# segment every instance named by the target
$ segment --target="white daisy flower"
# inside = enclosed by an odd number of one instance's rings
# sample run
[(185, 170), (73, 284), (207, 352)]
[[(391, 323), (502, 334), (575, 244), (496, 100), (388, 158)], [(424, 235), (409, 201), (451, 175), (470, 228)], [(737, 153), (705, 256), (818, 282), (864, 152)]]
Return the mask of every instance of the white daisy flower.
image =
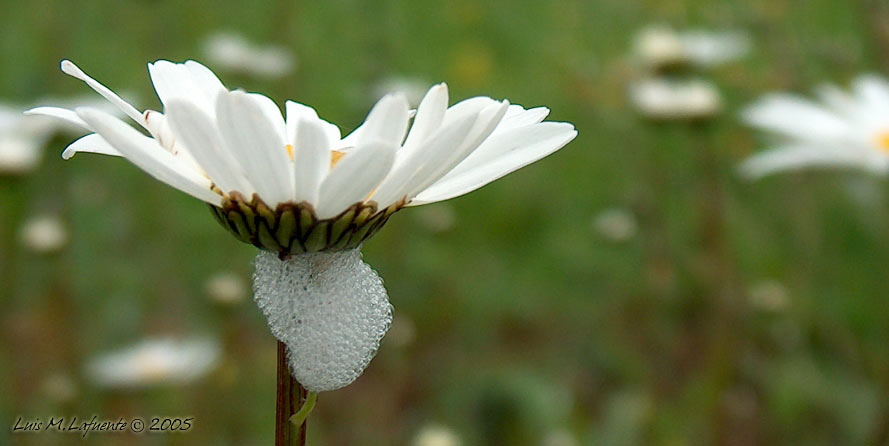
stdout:
[(36, 253), (45, 254), (55, 253), (63, 249), (68, 242), (69, 238), (66, 226), (58, 217), (51, 215), (44, 215), (31, 218), (26, 221), (20, 230), (20, 241), (23, 246)]
[(610, 208), (602, 211), (593, 218), (593, 226), (600, 236), (611, 242), (617, 243), (621, 243), (629, 240), (635, 236), (638, 230), (638, 225), (635, 216), (630, 211), (620, 208)]
[(442, 425), (432, 425), (423, 426), (417, 433), (412, 442), (413, 446), (459, 446), (463, 443), (459, 435), (451, 429)]
[(790, 306), (790, 299), (789, 294), (786, 288), (781, 282), (772, 279), (768, 279), (753, 283), (748, 289), (748, 300), (752, 307), (768, 312), (780, 312), (786, 309)]
[(750, 36), (746, 32), (734, 31), (687, 30), (680, 33), (679, 36), (685, 56), (692, 64), (704, 67), (711, 67), (739, 60), (748, 54), (752, 47)]
[(244, 279), (239, 275), (233, 272), (228, 271), (226, 272), (219, 272), (208, 279), (205, 284), (205, 291), (210, 298), (218, 303), (226, 305), (230, 305), (238, 303), (244, 300), (247, 295), (247, 286)]
[(668, 26), (657, 25), (644, 28), (637, 34), (634, 44), (634, 55), (641, 64), (654, 69), (658, 69), (684, 65), (692, 65), (707, 68), (738, 60), (750, 52), (751, 46), (749, 35), (739, 31), (721, 31), (691, 30), (679, 32)]
[(550, 110), (544, 107), (530, 109), (485, 97), (473, 97), (449, 107), (447, 86), (441, 83), (429, 89), (409, 127), (410, 111), (403, 94), (385, 95), (373, 108), (362, 125), (343, 139), (337, 126), (319, 118), (313, 108), (287, 100), (285, 120), (272, 100), (260, 94), (227, 90), (211, 71), (193, 60), (179, 65), (164, 60), (149, 64), (149, 71), (165, 113), (149, 110), (142, 113), (68, 61), (62, 61), (62, 71), (86, 82), (148, 132), (147, 136), (118, 119), (96, 109), (81, 107), (71, 110), (54, 107), (33, 108), (29, 113), (55, 116), (94, 132), (75, 141), (62, 152), (66, 159), (81, 151), (122, 156), (158, 179), (212, 205), (219, 221), (241, 239), (282, 255), (355, 247), (375, 232), (397, 209), (449, 199), (469, 192), (558, 150), (577, 135), (570, 123), (542, 122)]
[(337, 126), (320, 118), (313, 108), (289, 100), (285, 103), (286, 118), (271, 99), (259, 94), (228, 90), (210, 70), (195, 61), (178, 64), (160, 60), (147, 66), (164, 111), (139, 111), (68, 61), (62, 61), (62, 71), (80, 79), (117, 106), (147, 132), (147, 136), (117, 118), (93, 108), (40, 107), (30, 112), (57, 117), (93, 132), (74, 142), (63, 152), (64, 159), (83, 151), (124, 157), (158, 179), (208, 203), (220, 223), (241, 240), (263, 249), (255, 263), (254, 298), (268, 320), (272, 333), (287, 346), (291, 374), (310, 392), (339, 389), (356, 379), (372, 359), (392, 320), (392, 309), (379, 276), (362, 260), (358, 246), (382, 227), (392, 214), (403, 207), (436, 202), (460, 196), (552, 153), (571, 141), (577, 133), (570, 123), (542, 122), (550, 110), (544, 107), (530, 109), (485, 97), (469, 98), (450, 107), (446, 84), (431, 87), (413, 114), (403, 94), (388, 94), (376, 103), (363, 124), (343, 139)]
[(12, 105), (0, 104), (0, 174), (15, 175), (25, 174), (32, 171), (38, 166), (43, 154), (43, 147), (51, 136), (50, 128), (52, 123), (42, 117), (22, 116), (22, 108)]
[(276, 45), (257, 45), (250, 42), (240, 35), (229, 32), (221, 32), (212, 35), (205, 40), (204, 47), (204, 53), (208, 61), (223, 70), (250, 75), (261, 78), (279, 78), (290, 74), (296, 66), (296, 59), (288, 48)]
[(629, 98), (631, 103), (640, 114), (651, 119), (660, 120), (691, 120), (712, 117), (722, 110), (722, 99), (716, 86), (710, 82), (701, 79), (677, 80), (662, 78), (649, 78), (631, 84), (629, 88)]
[(863, 75), (854, 80), (851, 92), (845, 92), (834, 86), (825, 85), (816, 90), (820, 103), (791, 94), (777, 93), (767, 95), (743, 111), (742, 118), (750, 125), (772, 134), (776, 137), (776, 148), (752, 156), (741, 164), (740, 171), (744, 176), (754, 179), (777, 172), (816, 167), (851, 167), (882, 175), (889, 173), (889, 83), (883, 78), (873, 75)]
[(86, 369), (88, 377), (97, 385), (108, 388), (137, 388), (162, 384), (183, 384), (194, 381), (214, 369), (220, 359), (220, 345), (212, 339), (173, 340), (164, 338), (146, 340), (124, 349), (98, 356), (88, 362)]

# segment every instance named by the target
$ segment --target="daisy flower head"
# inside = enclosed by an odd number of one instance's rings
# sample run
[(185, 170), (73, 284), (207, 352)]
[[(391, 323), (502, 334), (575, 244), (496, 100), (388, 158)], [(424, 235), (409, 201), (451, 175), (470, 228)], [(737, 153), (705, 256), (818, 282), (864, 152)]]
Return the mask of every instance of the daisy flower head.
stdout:
[(343, 138), (337, 126), (320, 118), (312, 107), (287, 100), (283, 117), (276, 103), (264, 95), (225, 88), (212, 71), (194, 60), (179, 64), (163, 60), (148, 64), (151, 80), (164, 109), (139, 111), (66, 59), (60, 66), (64, 72), (83, 81), (115, 105), (140, 126), (145, 133), (104, 112), (90, 107), (75, 108), (39, 107), (29, 112), (57, 117), (91, 132), (65, 148), (63, 158), (69, 158), (80, 151), (122, 156), (161, 181), (210, 204), (218, 220), (238, 238), (286, 258), (293, 254), (354, 248), (375, 233), (392, 214), (403, 207), (431, 203), (462, 195), (558, 150), (577, 135), (570, 123), (542, 122), (549, 112), (544, 106), (529, 109), (487, 97), (473, 97), (449, 106), (448, 88), (444, 83), (430, 87), (413, 115), (403, 94), (388, 94), (376, 103), (360, 126)]
[(817, 101), (786, 93), (772, 93), (763, 97), (742, 112), (742, 119), (748, 124), (769, 134), (775, 141), (775, 147), (752, 156), (741, 164), (740, 171), (743, 176), (753, 179), (780, 172), (808, 168), (840, 167), (860, 169), (884, 176), (889, 170), (889, 83), (884, 78), (874, 75), (861, 75), (853, 81), (851, 91), (844, 91), (832, 85), (823, 85), (817, 89)]
[(238, 238), (262, 249), (254, 264), (253, 297), (268, 321), (272, 334), (285, 345), (291, 374), (302, 386), (312, 392), (334, 390), (355, 381), (374, 356), (392, 321), (392, 309), (381, 278), (361, 259), (360, 244), (379, 230), (393, 213), (405, 207), (437, 202), (462, 195), (559, 150), (578, 133), (570, 123), (543, 122), (549, 111), (545, 106), (529, 109), (487, 97), (473, 97), (449, 106), (448, 88), (444, 83), (430, 87), (414, 112), (403, 93), (386, 94), (372, 108), (362, 124), (346, 136), (307, 105), (286, 101), (284, 116), (274, 101), (261, 94), (227, 89), (211, 70), (193, 60), (178, 64), (163, 60), (148, 64), (151, 80), (164, 109), (139, 111), (69, 61), (62, 61), (62, 71), (85, 82), (139, 125), (141, 131), (109, 114), (91, 107), (74, 108), (40, 107), (29, 112), (57, 117), (91, 132), (65, 148), (63, 159), (83, 151), (123, 157), (156, 178), (209, 204), (218, 222)]

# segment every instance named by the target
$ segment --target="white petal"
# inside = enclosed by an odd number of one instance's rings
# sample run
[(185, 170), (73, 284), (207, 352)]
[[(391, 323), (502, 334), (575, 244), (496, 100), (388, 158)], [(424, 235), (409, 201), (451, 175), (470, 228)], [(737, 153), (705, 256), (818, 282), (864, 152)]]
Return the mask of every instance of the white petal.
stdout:
[(319, 193), (319, 205), (315, 208), (319, 218), (329, 218), (338, 214), (354, 203), (362, 202), (383, 179), (391, 168), (394, 160), (396, 146), (390, 143), (379, 141), (368, 141), (347, 154), (335, 165), (326, 179), (322, 182)]
[(24, 112), (25, 115), (42, 115), (60, 119), (66, 122), (85, 129), (90, 130), (85, 122), (77, 116), (77, 115), (74, 111), (58, 107), (43, 106), (39, 107), (33, 108)]
[(859, 168), (882, 174), (886, 174), (888, 158), (869, 148), (846, 145), (841, 145), (836, 147), (821, 145), (788, 145), (756, 154), (744, 161), (739, 168), (739, 174), (748, 179), (755, 180), (771, 174), (808, 168), (826, 167)]
[(465, 116), (479, 113), (486, 108), (500, 103), (489, 97), (474, 97), (460, 101), (447, 109), (442, 125), (443, 127)]
[(408, 104), (403, 94), (397, 93), (384, 96), (371, 110), (362, 126), (361, 139), (367, 141), (376, 140), (400, 146), (404, 139), (408, 124), (409, 114)]
[(426, 188), (437, 181), (452, 170), (474, 152), (485, 139), (489, 137), (501, 121), (510, 103), (505, 100), (501, 103), (495, 103), (488, 106), (480, 112), (473, 126), (468, 132), (462, 143), (454, 149), (450, 155), (437, 167), (417, 176), (406, 186), (407, 196), (409, 200)]
[(77, 153), (81, 152), (102, 154), (114, 156), (123, 156), (118, 150), (113, 147), (98, 134), (92, 133), (78, 139), (66, 147), (62, 154), (62, 158), (66, 160), (71, 158)]
[(521, 105), (510, 105), (505, 116), (494, 132), (495, 134), (518, 128), (536, 124), (542, 122), (551, 111), (545, 107), (538, 107), (526, 110)]
[(112, 91), (86, 74), (72, 62), (64, 59), (61, 63), (61, 71), (84, 82), (94, 90), (116, 106), (127, 115), (141, 125), (145, 126), (145, 120), (141, 113), (131, 105), (125, 101)]
[(169, 99), (166, 108), (170, 127), (177, 141), (185, 146), (199, 165), (219, 188), (226, 193), (237, 191), (241, 193), (246, 197), (251, 197), (255, 191), (245, 178), (240, 167), (230, 153), (224, 143), (216, 126), (210, 117), (194, 104), (181, 99)]
[(295, 130), (294, 153), (294, 202), (306, 201), (314, 205), (319, 203), (318, 195), (320, 184), (330, 169), (331, 158), (330, 143), (325, 128), (320, 119), (306, 115), (298, 119)]
[(275, 102), (267, 96), (257, 93), (247, 93), (247, 96), (253, 99), (255, 103), (259, 105), (260, 109), (265, 116), (268, 123), (270, 123), (276, 133), (278, 134), (281, 141), (286, 141), (285, 122), (280, 110)]
[(293, 191), (290, 163), (281, 133), (275, 127), (275, 123), (271, 122), (263, 106), (252, 96), (242, 92), (235, 91), (221, 93), (216, 103), (218, 126), (228, 150), (244, 170), (247, 178), (264, 201), (273, 207), (278, 203), (289, 201)]
[(211, 101), (215, 101), (220, 90), (226, 90), (223, 84), (219, 79), (209, 68), (193, 60), (187, 60), (184, 64), (191, 74), (192, 79), (203, 92), (204, 95)]
[(415, 119), (402, 149), (407, 155), (415, 150), (419, 150), (423, 141), (434, 133), (441, 126), (448, 104), (448, 90), (446, 84), (442, 83), (432, 87), (426, 94), (419, 105)]
[(323, 124), (325, 132), (331, 145), (339, 141), (341, 137), (340, 129), (335, 125), (320, 118), (316, 111), (311, 107), (291, 101), (286, 101), (285, 105), (286, 117), (286, 139), (290, 144), (295, 144), (296, 127), (300, 117), (303, 117), (320, 120)]
[(881, 77), (876, 75), (862, 75), (855, 79), (853, 83), (853, 88), (856, 93), (859, 100), (870, 109), (878, 113), (885, 114), (889, 113), (889, 83)]
[(827, 138), (837, 138), (849, 131), (849, 125), (833, 113), (803, 98), (784, 94), (772, 94), (765, 97), (746, 109), (742, 114), (743, 119), (751, 125), (792, 137), (809, 141), (817, 141)]
[(224, 90), (223, 85), (210, 70), (194, 61), (190, 61), (183, 64), (179, 64), (164, 60), (159, 60), (148, 64), (149, 73), (156, 92), (161, 102), (165, 105), (172, 99), (182, 99), (194, 103), (207, 112), (212, 113), (217, 95)]
[(472, 191), (507, 174), (536, 161), (556, 151), (572, 140), (578, 134), (570, 123), (545, 122), (536, 125), (533, 134), (529, 135), (524, 132), (515, 132), (511, 138), (504, 138), (498, 142), (503, 145), (497, 149), (503, 155), (484, 163), (478, 164), (457, 174), (450, 174), (420, 193), (410, 202), (411, 206), (446, 200)]
[(827, 105), (833, 109), (836, 113), (849, 119), (857, 119), (864, 110), (855, 100), (852, 96), (833, 85), (825, 84), (816, 88), (816, 92), (820, 99)]
[(86, 108), (79, 108), (75, 111), (84, 121), (131, 162), (157, 179), (196, 198), (217, 206), (221, 204), (221, 196), (211, 191), (210, 186), (210, 181), (199, 173), (185, 166), (171, 154), (164, 149), (151, 138), (144, 136), (136, 130), (113, 116), (98, 110)]
[(410, 192), (410, 188), (433, 171), (441, 167), (446, 161), (463, 142), (476, 120), (478, 115), (474, 114), (465, 116), (439, 129), (436, 134), (429, 138), (422, 151), (415, 151), (410, 157), (398, 161), (399, 166), (393, 170), (374, 193), (372, 199), (376, 201), (381, 208), (387, 207), (403, 198)]
[(537, 124), (515, 128), (501, 132), (499, 128), (472, 153), (462, 162), (445, 175), (445, 178), (453, 177), (500, 157), (527, 144), (535, 144), (550, 138), (560, 139), (564, 133), (565, 129), (561, 123), (546, 122), (541, 124)]

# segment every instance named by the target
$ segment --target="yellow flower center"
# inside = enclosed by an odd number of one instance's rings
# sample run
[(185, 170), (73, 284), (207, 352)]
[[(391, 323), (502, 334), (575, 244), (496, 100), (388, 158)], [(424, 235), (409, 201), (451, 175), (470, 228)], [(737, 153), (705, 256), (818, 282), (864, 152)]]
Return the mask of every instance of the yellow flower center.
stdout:
[(885, 153), (889, 155), (889, 131), (884, 131), (879, 133), (876, 138), (876, 142), (880, 150)]
[[(345, 154), (345, 153), (337, 150), (333, 150), (331, 154), (331, 162), (330, 167), (333, 168), (341, 159)], [(294, 148), (290, 143), (285, 146), (290, 161), (294, 161)]]
[(331, 154), (331, 166), (329, 167), (333, 168), (341, 159), (345, 154), (346, 153), (337, 150), (333, 150)]

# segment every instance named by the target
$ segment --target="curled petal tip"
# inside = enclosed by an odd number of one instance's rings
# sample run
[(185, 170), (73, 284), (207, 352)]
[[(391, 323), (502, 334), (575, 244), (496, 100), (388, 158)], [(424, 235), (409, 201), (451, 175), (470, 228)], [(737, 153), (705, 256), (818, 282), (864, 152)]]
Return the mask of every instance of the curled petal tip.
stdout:
[(83, 73), (74, 63), (67, 59), (61, 61), (60, 67), (63, 72), (72, 76), (77, 77), (82, 77)]

